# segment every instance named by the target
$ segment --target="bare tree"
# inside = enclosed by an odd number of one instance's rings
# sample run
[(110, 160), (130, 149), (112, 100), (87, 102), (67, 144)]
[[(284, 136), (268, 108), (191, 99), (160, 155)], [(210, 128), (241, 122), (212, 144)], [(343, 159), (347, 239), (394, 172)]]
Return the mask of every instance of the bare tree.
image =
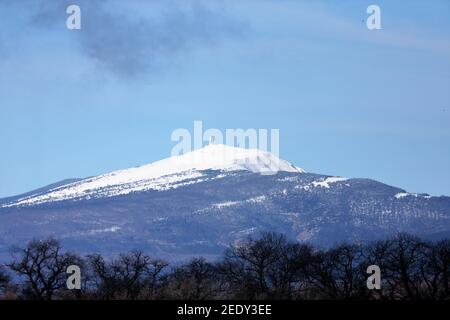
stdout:
[(149, 266), (147, 270), (146, 285), (146, 293), (145, 298), (150, 299), (155, 299), (160, 297), (160, 290), (163, 284), (164, 275), (165, 271), (169, 265), (166, 261), (159, 259), (152, 259)]
[(220, 296), (219, 287), (219, 281), (216, 271), (216, 267), (212, 264), (207, 262), (202, 258), (195, 258), (186, 264), (175, 268), (167, 278), (167, 289), (166, 293), (167, 297), (172, 299), (193, 300), (200, 300), (213, 299)]
[(118, 276), (115, 271), (109, 265), (100, 254), (92, 254), (87, 257), (90, 269), (89, 270), (91, 274), (90, 278), (92, 282), (92, 288), (94, 288), (96, 298), (109, 300), (115, 298), (120, 289), (118, 281)]
[(427, 246), (426, 257), (424, 257), (425, 262), (420, 265), (420, 270), (423, 281), (423, 294), (426, 298), (433, 299), (448, 299), (450, 296), (450, 240), (444, 240), (434, 244), (428, 243)]
[(1, 264), (0, 267), (0, 298), (3, 296), (6, 289), (10, 282), (10, 277), (7, 273), (5, 269)]
[(141, 251), (136, 250), (129, 253), (120, 255), (117, 259), (113, 259), (110, 263), (106, 262), (102, 256), (97, 254), (88, 257), (89, 263), (93, 274), (92, 278), (96, 284), (98, 296), (103, 299), (128, 299), (135, 300), (143, 296), (150, 296), (154, 295), (154, 290), (162, 271), (168, 264), (160, 260), (153, 260)]
[(120, 283), (120, 286), (124, 291), (126, 299), (136, 300), (144, 288), (146, 283), (145, 278), (146, 280), (147, 273), (151, 260), (149, 256), (140, 251), (133, 251), (128, 254), (122, 254), (119, 259), (114, 261), (111, 266), (117, 275)]
[(388, 241), (388, 248), (385, 259), (384, 275), (387, 281), (390, 299), (416, 299), (423, 298), (421, 289), (424, 282), (423, 275), (423, 271), (422, 267), (425, 265), (428, 258), (429, 246), (424, 242), (418, 238), (408, 234), (400, 233), (395, 237)]
[[(342, 244), (328, 249), (318, 250), (311, 246), (288, 240), (284, 235), (275, 233), (263, 233), (257, 238), (250, 238), (228, 249), (221, 260), (213, 263), (199, 257), (169, 270), (166, 262), (152, 258), (141, 251), (132, 251), (108, 260), (96, 253), (84, 260), (75, 255), (63, 252), (58, 242), (51, 238), (43, 241), (33, 240), (23, 249), (16, 249), (13, 256), (14, 261), (6, 266), (18, 275), (17, 284), (11, 284), (11, 276), (0, 265), (0, 297), (11, 299), (17, 298), (32, 299), (178, 299), (388, 299), (450, 299), (450, 239), (431, 244), (409, 234), (400, 234), (389, 239), (361, 245)], [(82, 267), (82, 290), (73, 291), (65, 289), (67, 267), (72, 264)], [(381, 290), (369, 290), (366, 285), (367, 277), (366, 269), (370, 265), (378, 265), (381, 270)]]
[(245, 242), (226, 251), (224, 260), (220, 266), (221, 272), (225, 274), (228, 280), (234, 288), (239, 288), (240, 293), (238, 295), (239, 298), (265, 298), (270, 296), (273, 292), (274, 286), (281, 285), (282, 278), (276, 271), (277, 266), (283, 258), (283, 256), (287, 257), (286, 248), (289, 244), (285, 236), (277, 233), (262, 233), (261, 237), (257, 239), (250, 238)]
[(79, 258), (72, 254), (62, 252), (59, 242), (53, 238), (49, 238), (45, 240), (34, 240), (28, 243), (26, 247), (22, 249), (15, 249), (13, 252), (14, 260), (8, 267), (25, 280), (22, 290), (23, 294), (26, 298), (44, 300), (49, 300), (53, 298), (56, 291), (64, 287), (67, 279), (66, 274), (67, 266), (79, 263)]
[(358, 297), (361, 291), (360, 289), (362, 284), (365, 285), (365, 276), (361, 269), (362, 257), (363, 259), (361, 246), (344, 244), (334, 248), (317, 254), (315, 261), (312, 265), (308, 274), (312, 281), (314, 289), (318, 291), (319, 297), (329, 299), (352, 299)]
[(268, 274), (272, 288), (271, 289), (270, 298), (275, 299), (302, 299), (307, 297), (309, 281), (308, 276), (308, 269), (314, 258), (314, 253), (311, 246), (297, 243), (286, 243), (281, 247), (279, 259), (269, 267)]

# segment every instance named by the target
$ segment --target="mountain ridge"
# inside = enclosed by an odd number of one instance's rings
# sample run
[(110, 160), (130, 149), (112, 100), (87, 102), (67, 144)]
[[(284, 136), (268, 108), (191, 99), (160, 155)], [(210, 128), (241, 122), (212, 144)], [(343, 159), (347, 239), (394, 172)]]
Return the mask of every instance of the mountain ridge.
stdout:
[(22, 245), (33, 238), (56, 237), (70, 250), (82, 253), (100, 252), (108, 257), (130, 249), (142, 249), (154, 255), (171, 260), (180, 260), (199, 255), (212, 259), (220, 255), (230, 244), (237, 243), (246, 237), (264, 231), (282, 232), (292, 239), (327, 247), (340, 242), (359, 242), (370, 241), (386, 237), (398, 232), (407, 232), (429, 238), (441, 238), (450, 236), (450, 196), (433, 197), (425, 194), (408, 193), (403, 189), (365, 178), (348, 178), (311, 173), (296, 169), (289, 162), (280, 162), (287, 170), (267, 172), (265, 165), (261, 172), (243, 169), (232, 160), (231, 167), (210, 168), (190, 170), (188, 175), (182, 176), (176, 170), (171, 181), (170, 174), (164, 177), (164, 187), (141, 189), (132, 189), (109, 195), (110, 188), (95, 190), (98, 195), (35, 203), (29, 205), (5, 206), (0, 207), (0, 258), (6, 255), (11, 246)]

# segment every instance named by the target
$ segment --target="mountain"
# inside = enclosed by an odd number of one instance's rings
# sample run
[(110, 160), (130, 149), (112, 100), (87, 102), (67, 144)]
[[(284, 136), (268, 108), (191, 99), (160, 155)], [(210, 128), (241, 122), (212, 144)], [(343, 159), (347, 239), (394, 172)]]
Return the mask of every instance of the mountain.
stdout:
[(249, 235), (264, 231), (282, 232), (292, 238), (327, 246), (343, 241), (357, 242), (383, 238), (399, 231), (409, 232), (427, 238), (447, 238), (450, 234), (450, 197), (433, 197), (426, 194), (416, 194), (369, 179), (352, 179), (309, 173), (267, 152), (237, 148), (221, 145), (210, 145), (205, 148), (143, 166), (122, 170), (84, 179), (67, 180), (15, 197), (0, 199), (0, 260), (8, 258), (8, 251), (13, 246), (22, 245), (31, 239), (54, 235), (61, 240), (65, 248), (84, 254), (94, 252), (112, 255), (132, 249), (143, 249), (155, 256), (171, 260), (180, 260), (193, 256), (212, 258), (222, 253), (225, 248)]
[(71, 183), (64, 184), (60, 183), (19, 197), (0, 202), (1, 207), (12, 207), (27, 206), (60, 201), (81, 199), (88, 200), (92, 198), (110, 197), (151, 190), (165, 190), (203, 181), (206, 177), (202, 172), (206, 170), (213, 170), (226, 172), (237, 171), (249, 171), (264, 174), (271, 174), (278, 171), (295, 172), (304, 172), (304, 170), (276, 157), (271, 153), (253, 149), (236, 148), (225, 145), (209, 145), (204, 148), (178, 156), (172, 157), (147, 165), (113, 172), (98, 176), (85, 179), (80, 179)]

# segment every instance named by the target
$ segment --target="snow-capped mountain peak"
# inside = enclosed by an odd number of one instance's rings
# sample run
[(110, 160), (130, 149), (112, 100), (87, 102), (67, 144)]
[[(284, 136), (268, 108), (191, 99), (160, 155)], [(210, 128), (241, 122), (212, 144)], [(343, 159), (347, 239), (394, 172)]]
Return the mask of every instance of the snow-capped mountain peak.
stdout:
[(278, 158), (272, 153), (255, 149), (244, 149), (221, 144), (211, 144), (203, 148), (177, 156), (173, 156), (153, 163), (137, 167), (115, 171), (71, 183), (52, 189), (47, 192), (35, 194), (20, 199), (11, 203), (4, 204), (2, 207), (24, 206), (72, 199), (98, 197), (109, 197), (127, 194), (134, 192), (150, 190), (165, 190), (210, 179), (205, 177), (202, 171), (209, 170), (217, 170), (227, 172), (245, 170), (263, 174), (269, 174), (280, 171), (303, 173), (304, 170)]
[(232, 171), (237, 170), (248, 170), (253, 172), (266, 173), (281, 171), (294, 172), (304, 172), (304, 170), (293, 165), (286, 161), (280, 159), (271, 153), (255, 149), (249, 149), (241, 148), (220, 144), (210, 144), (205, 147), (182, 155), (173, 157), (152, 164), (149, 166), (164, 166), (168, 164), (168, 170), (173, 170), (177, 172), (189, 170), (193, 169), (198, 170), (209, 170), (207, 169)]

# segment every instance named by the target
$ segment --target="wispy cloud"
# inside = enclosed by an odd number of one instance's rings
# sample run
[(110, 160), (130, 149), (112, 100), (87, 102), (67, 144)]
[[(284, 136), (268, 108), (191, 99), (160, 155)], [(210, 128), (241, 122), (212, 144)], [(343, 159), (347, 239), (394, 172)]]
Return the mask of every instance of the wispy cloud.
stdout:
[[(59, 28), (64, 32), (72, 32), (81, 52), (103, 69), (121, 77), (133, 77), (162, 70), (179, 57), (185, 55), (198, 47), (215, 45), (227, 38), (239, 37), (244, 34), (246, 27), (245, 23), (226, 14), (216, 5), (212, 5), (205, 1), (130, 1), (125, 4), (112, 0), (91, 0), (61, 1), (53, 0), (27, 1), (11, 4), (11, 0), (2, 0), (3, 4), (10, 4), (15, 10), (32, 11), (27, 23), (35, 27), (51, 29)], [(82, 17), (82, 29), (75, 31), (64, 30), (66, 16), (65, 9), (69, 4), (76, 4), (81, 7)]]

